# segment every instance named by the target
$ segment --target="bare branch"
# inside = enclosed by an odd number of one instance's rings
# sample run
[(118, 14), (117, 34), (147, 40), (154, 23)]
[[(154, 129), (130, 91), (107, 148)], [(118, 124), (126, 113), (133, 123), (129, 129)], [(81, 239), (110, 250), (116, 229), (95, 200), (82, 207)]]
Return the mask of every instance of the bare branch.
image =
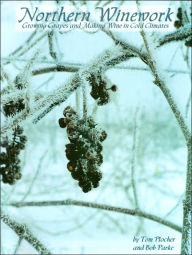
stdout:
[(21, 201), (23, 202), (31, 192), (33, 188), (35, 182), (37, 178), (37, 176), (38, 176), (42, 166), (42, 163), (47, 153), (47, 151), (45, 151), (45, 152), (41, 157), (38, 164), (35, 174), (29, 186), (27, 191), (24, 195)]
[(17, 243), (13, 254), (17, 254), (18, 251), (20, 246), (23, 239), (24, 238), (20, 237), (19, 238)]
[(192, 165), (191, 160), (191, 155), (192, 151), (191, 144), (188, 144), (188, 151), (187, 168), (186, 181), (185, 198), (183, 202), (183, 226), (182, 235), (181, 250), (181, 254), (186, 255), (190, 254), (191, 250), (191, 231), (192, 233), (191, 224), (191, 215), (192, 211), (191, 207), (192, 199), (191, 194), (192, 196), (191, 188), (191, 184), (192, 178), (191, 174)]
[(51, 72), (76, 72), (80, 69), (77, 67), (72, 67), (59, 65), (55, 65), (57, 66), (43, 68), (37, 69), (32, 71), (32, 75), (36, 75), (43, 74)]
[[(151, 53), (150, 47), (145, 34), (144, 29), (143, 31), (142, 27), (140, 32), (143, 39), (149, 60), (149, 65), (153, 74), (155, 78), (155, 82), (154, 83), (159, 86), (159, 87), (163, 93), (175, 117), (184, 136), (186, 141), (188, 152), (188, 163), (187, 167), (186, 184), (186, 188), (185, 193), (186, 191), (185, 199), (183, 202), (183, 224), (182, 233), (181, 250), (181, 254), (190, 254), (191, 248), (190, 250), (191, 238), (191, 149), (192, 143), (191, 138), (191, 134), (184, 120), (183, 116), (182, 116), (174, 99), (172, 96), (170, 91), (161, 77), (159, 73), (155, 62)], [(140, 11), (140, 7), (139, 2), (140, 1), (136, 0), (137, 6), (139, 11)]]
[[(151, 70), (153, 75), (154, 75), (155, 79), (154, 83), (160, 88), (164, 95), (172, 111), (175, 116), (178, 123), (184, 136), (187, 143), (189, 143), (191, 140), (191, 136), (190, 132), (178, 107), (174, 99), (173, 98), (169, 89), (165, 84), (165, 83), (161, 78), (158, 71), (156, 64), (152, 57), (148, 41), (147, 41), (145, 33), (142, 27), (140, 32), (144, 42), (147, 53), (148, 59), (148, 64)], [(138, 0), (136, 0), (138, 8), (139, 12), (140, 11), (139, 4)]]
[(50, 55), (53, 59), (57, 59), (57, 55), (53, 48), (53, 39), (54, 31), (53, 30), (50, 32), (48, 32), (48, 36), (49, 50)]
[(57, 201), (48, 201), (28, 202), (17, 202), (8, 204), (9, 207), (9, 205), (17, 207), (32, 206), (53, 206), (70, 205), (81, 206), (86, 207), (99, 209), (116, 212), (130, 215), (135, 216), (143, 217), (150, 220), (157, 222), (173, 229), (181, 233), (182, 229), (180, 226), (154, 215), (149, 213), (143, 212), (139, 210), (130, 209), (112, 206), (107, 205), (103, 204), (100, 204), (89, 202), (80, 201), (68, 199), (67, 200)]
[(30, 243), (40, 254), (45, 254), (47, 255), (52, 253), (36, 238), (26, 225), (22, 224), (19, 223), (14, 220), (11, 219), (8, 215), (1, 213), (1, 217), (2, 221), (12, 229), (19, 237), (20, 238), (24, 239)]
[(136, 108), (134, 123), (133, 139), (132, 150), (131, 168), (131, 180), (133, 191), (134, 198), (135, 204), (136, 209), (139, 209), (139, 204), (138, 199), (136, 186), (135, 179), (135, 158), (136, 144), (137, 128), (137, 120), (138, 108)]

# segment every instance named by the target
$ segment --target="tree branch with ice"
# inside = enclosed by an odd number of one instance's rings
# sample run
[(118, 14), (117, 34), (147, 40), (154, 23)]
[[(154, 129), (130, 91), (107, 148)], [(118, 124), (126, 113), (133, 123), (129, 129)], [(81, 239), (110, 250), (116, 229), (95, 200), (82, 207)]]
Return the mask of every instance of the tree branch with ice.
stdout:
[(24, 239), (30, 244), (41, 254), (51, 254), (51, 253), (37, 237), (35, 236), (34, 235), (27, 226), (27, 225), (19, 223), (14, 220), (8, 215), (1, 212), (1, 220), (8, 226), (17, 234), (20, 239)]
[(75, 200), (67, 199), (68, 200), (56, 201), (48, 201), (28, 202), (15, 202), (8, 204), (8, 206), (21, 207), (48, 206), (68, 206), (72, 205), (76, 206), (93, 208), (97, 209), (101, 209), (103, 210), (116, 212), (145, 218), (156, 222), (162, 224), (175, 230), (179, 232), (183, 229), (179, 226), (173, 223), (155, 215), (136, 209), (131, 209), (113, 206), (102, 204), (101, 204), (90, 202), (79, 201)]

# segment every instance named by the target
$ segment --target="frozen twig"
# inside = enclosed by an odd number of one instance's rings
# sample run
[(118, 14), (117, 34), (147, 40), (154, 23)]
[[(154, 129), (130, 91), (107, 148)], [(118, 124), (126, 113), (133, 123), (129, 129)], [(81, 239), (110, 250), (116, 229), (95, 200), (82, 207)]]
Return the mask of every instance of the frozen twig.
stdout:
[[(84, 65), (80, 64), (75, 64), (75, 66), (69, 66), (66, 64), (61, 65), (57, 65), (49, 67), (47, 67), (36, 69), (32, 71), (32, 75), (39, 75), (47, 73), (56, 72), (76, 72)], [(113, 67), (115, 69), (135, 70), (142, 71), (149, 71), (149, 68), (147, 67), (129, 66), (118, 65)], [(179, 73), (184, 74), (188, 74), (191, 72), (183, 70), (169, 69), (165, 69), (165, 71), (170, 73), (174, 73), (178, 74)]]
[[(164, 95), (172, 111), (175, 116), (178, 123), (184, 136), (187, 143), (191, 140), (191, 135), (189, 130), (181, 113), (173, 97), (172, 96), (170, 91), (163, 80), (160, 76), (154, 60), (152, 56), (151, 52), (145, 33), (143, 29), (142, 28), (140, 32), (144, 42), (147, 53), (148, 59), (148, 64), (150, 68), (155, 79), (154, 83), (160, 88)], [(139, 3), (140, 2), (136, 1), (138, 6), (139, 8)]]
[(191, 187), (191, 183), (192, 179), (191, 172), (192, 167), (191, 160), (191, 155), (192, 151), (191, 144), (188, 144), (188, 148), (187, 165), (186, 184), (185, 194), (185, 198), (183, 201), (183, 224), (182, 235), (181, 250), (181, 254), (183, 255), (187, 255), (191, 253), (191, 231), (192, 233), (191, 224), (191, 214), (192, 212), (191, 207), (192, 199), (191, 195), (192, 195)]
[(185, 109), (185, 116), (187, 119), (188, 112), (190, 108), (191, 110), (190, 104), (191, 106), (191, 91), (190, 91), (187, 102)]
[(83, 102), (83, 116), (86, 121), (87, 118), (87, 104), (86, 91), (86, 87), (84, 83), (82, 85)]
[(89, 202), (80, 201), (68, 199), (67, 200), (57, 201), (48, 201), (28, 202), (17, 202), (11, 203), (8, 205), (17, 207), (36, 206), (57, 206), (68, 205), (66, 206), (72, 205), (92, 208), (99, 209), (121, 213), (130, 215), (135, 216), (143, 217), (150, 220), (157, 222), (173, 229), (179, 232), (183, 229), (179, 226), (171, 222), (149, 213), (148, 213), (134, 209), (130, 209), (113, 206), (109, 206), (109, 205), (95, 203)]
[(26, 225), (22, 224), (21, 224), (10, 218), (7, 214), (1, 213), (1, 217), (2, 221), (12, 229), (19, 237), (20, 238), (24, 239), (30, 243), (40, 254), (47, 254), (45, 255), (51, 254), (51, 253), (33, 234)]
[(38, 164), (35, 174), (27, 190), (27, 191), (24, 195), (21, 201), (22, 202), (24, 201), (31, 192), (33, 188), (35, 182), (37, 178), (37, 176), (38, 176), (41, 169), (42, 163), (47, 153), (47, 150), (41, 157)]
[(177, 31), (170, 33), (159, 39), (158, 46), (161, 46), (168, 43), (175, 41), (183, 40), (188, 38), (191, 34), (191, 25), (189, 24), (186, 25), (178, 29)]
[(62, 65), (57, 65), (55, 66), (43, 68), (40, 68), (32, 71), (32, 75), (37, 75), (53, 72), (77, 72), (79, 69), (79, 67), (64, 66)]
[[(36, 30), (33, 32), (32, 33), (24, 43), (13, 51), (13, 52), (9, 54), (9, 57), (11, 57), (15, 56), (15, 54), (22, 50), (25, 46), (29, 44), (29, 43), (33, 38), (36, 34), (37, 32), (37, 30)], [(8, 60), (8, 61), (3, 64), (9, 64), (11, 61), (12, 60)]]
[(172, 209), (171, 207), (171, 211), (170, 209), (165, 216), (165, 218), (166, 218), (173, 213), (176, 209), (181, 203), (183, 199), (184, 195), (182, 194), (179, 199), (177, 203), (176, 203)]
[(46, 37), (48, 32), (47, 31), (45, 32), (40, 36), (31, 44), (29, 45), (25, 48), (24, 49), (21, 53), (18, 53), (20, 54), (16, 57), (24, 56), (23, 55), (31, 49), (39, 42), (45, 37)]
[(133, 132), (133, 139), (132, 150), (131, 167), (131, 180), (133, 191), (134, 198), (135, 204), (136, 209), (139, 209), (139, 205), (138, 200), (137, 192), (135, 180), (135, 162), (136, 146), (136, 141), (137, 137), (136, 139), (137, 133), (137, 120), (138, 108), (136, 108), (134, 123)]
[(23, 239), (22, 237), (19, 237), (18, 241), (15, 248), (13, 255), (14, 253), (14, 255), (17, 254), (18, 251), (20, 246)]
[[(14, 83), (10, 78), (8, 74), (4, 69), (2, 65), (1, 66), (1, 75), (3, 79), (7, 80), (7, 90), (9, 91), (14, 90)], [(3, 94), (2, 91), (1, 93)]]
[(53, 48), (53, 37), (54, 33), (53, 30), (50, 32), (48, 32), (48, 36), (49, 50), (50, 55), (53, 59), (57, 59), (57, 55)]

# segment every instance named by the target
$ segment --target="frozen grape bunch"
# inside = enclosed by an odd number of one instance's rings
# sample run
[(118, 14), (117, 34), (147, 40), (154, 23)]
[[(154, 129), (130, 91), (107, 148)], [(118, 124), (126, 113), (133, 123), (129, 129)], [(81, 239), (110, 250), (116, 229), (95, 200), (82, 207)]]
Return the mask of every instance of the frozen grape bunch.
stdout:
[(97, 188), (102, 177), (102, 174), (98, 167), (103, 163), (103, 157), (101, 153), (102, 151), (102, 147), (101, 143), (105, 140), (107, 136), (106, 132), (97, 128), (94, 121), (90, 116), (86, 119), (80, 119), (76, 112), (69, 106), (64, 109), (64, 118), (59, 118), (59, 124), (61, 128), (67, 128), (67, 135), (70, 143), (66, 145), (66, 156), (69, 161), (67, 165), (67, 169), (71, 172), (71, 176), (76, 180), (78, 180), (78, 184), (85, 193), (90, 191), (93, 188)]

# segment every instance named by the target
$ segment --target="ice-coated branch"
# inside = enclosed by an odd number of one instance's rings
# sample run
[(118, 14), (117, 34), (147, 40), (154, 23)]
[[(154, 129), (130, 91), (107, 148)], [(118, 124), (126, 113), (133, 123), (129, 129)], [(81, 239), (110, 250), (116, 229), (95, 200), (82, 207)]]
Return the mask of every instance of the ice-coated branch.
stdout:
[(24, 43), (13, 51), (13, 52), (8, 55), (11, 56), (12, 56), (19, 52), (22, 48), (30, 42), (36, 34), (37, 33), (37, 29), (34, 31), (33, 31)]
[(163, 81), (158, 77), (158, 79), (156, 79), (155, 84), (159, 86), (159, 87), (163, 93), (172, 111), (175, 116), (177, 121), (184, 136), (187, 144), (189, 144), (191, 140), (191, 135), (189, 130), (181, 113), (173, 97), (172, 96), (170, 91)]
[(192, 167), (191, 160), (191, 155), (192, 151), (191, 149), (191, 145), (189, 145), (188, 148), (188, 153), (187, 168), (186, 181), (186, 185), (185, 198), (183, 202), (183, 225), (182, 236), (181, 249), (181, 253), (182, 255), (186, 255), (190, 254), (191, 250), (191, 236), (192, 232), (191, 227), (191, 217), (192, 209), (191, 211), (192, 195), (192, 188), (191, 184), (192, 179), (191, 172)]
[[(33, 108), (32, 107), (28, 113), (24, 110), (20, 112), (16, 115), (9, 119), (7, 123), (1, 130), (1, 134), (3, 134), (28, 117), (34, 117), (34, 123), (36, 123), (42, 118), (56, 106), (66, 101), (73, 91), (79, 87), (81, 83), (81, 77), (83, 74), (84, 78), (91, 73), (97, 73), (101, 70), (105, 71), (116, 64), (128, 58), (131, 54), (127, 52), (120, 46), (116, 44), (116, 46), (106, 50), (94, 60), (89, 64), (79, 69), (79, 72), (76, 72), (67, 82), (45, 96), (37, 102)], [(41, 111), (41, 113), (38, 112)]]
[[(49, 67), (47, 67), (36, 69), (32, 71), (32, 75), (36, 76), (37, 75), (46, 74), (44, 73), (59, 72), (76, 72), (84, 65), (80, 64), (76, 64), (73, 68), (73, 66), (69, 66), (64, 64), (62, 65), (57, 65)], [(133, 70), (144, 71), (149, 71), (149, 68), (145, 67), (131, 66), (115, 66), (112, 68), (117, 69)], [(174, 73), (178, 74), (179, 73), (184, 74), (188, 74), (191, 72), (183, 70), (169, 69), (165, 69), (165, 71), (170, 73)], [(129, 57), (131, 57), (130, 55)]]
[(19, 223), (12, 219), (11, 218), (9, 215), (2, 213), (1, 214), (1, 218), (4, 223), (8, 226), (17, 234), (19, 238), (24, 239), (30, 243), (40, 254), (47, 254), (45, 255), (51, 254), (51, 253), (33, 234), (26, 225)]
[(27, 51), (28, 53), (30, 49), (31, 49), (39, 42), (45, 37), (47, 36), (48, 32), (47, 31), (43, 33), (32, 43), (30, 44), (32, 45), (28, 45), (25, 49), (24, 47), (24, 50), (20, 53), (19, 54), (17, 57), (23, 56)]
[[(163, 79), (159, 73), (159, 71), (157, 67), (156, 62), (153, 58), (150, 47), (145, 34), (145, 32), (141, 27), (141, 31), (140, 32), (143, 39), (147, 54), (148, 60), (148, 64), (155, 79), (154, 83), (160, 88), (164, 95), (174, 115), (185, 138), (187, 145), (191, 140), (191, 135), (186, 123), (172, 95), (169, 89), (166, 85)], [(140, 10), (139, 7), (139, 3), (140, 2), (136, 1), (138, 8), (138, 10)]]
[[(185, 138), (187, 146), (188, 152), (188, 158), (187, 169), (186, 180), (185, 199), (183, 202), (183, 224), (182, 231), (181, 250), (181, 254), (184, 255), (190, 254), (191, 248), (190, 249), (191, 243), (191, 198), (192, 194), (191, 189), (191, 147), (192, 145), (191, 134), (177, 105), (170, 91), (166, 85), (158, 70), (157, 65), (155, 61), (151, 52), (151, 49), (146, 37), (145, 33), (143, 29), (141, 29), (141, 35), (143, 39), (149, 60), (149, 65), (152, 72), (155, 78), (154, 84), (155, 83), (160, 88), (164, 95), (174, 115)], [(139, 4), (138, 0), (136, 0), (138, 8), (139, 10)]]
[(33, 76), (37, 75), (53, 72), (77, 72), (79, 69), (79, 67), (64, 66), (62, 65), (57, 65), (55, 66), (43, 68), (40, 68), (32, 71), (32, 75), (35, 75)]
[(17, 254), (18, 251), (23, 239), (20, 237), (19, 238), (19, 239), (17, 243), (13, 254), (15, 254), (13, 255)]
[[(1, 67), (1, 78), (7, 80), (7, 89), (10, 90), (14, 90), (14, 84), (12, 80), (10, 78), (8, 74), (4, 69), (2, 65)], [(1, 92), (3, 95), (2, 91)]]
[(49, 48), (49, 52), (50, 56), (54, 59), (58, 58), (57, 57), (56, 51), (54, 50), (53, 43), (53, 39), (54, 31), (53, 30), (49, 32), (48, 33), (48, 38)]
[(67, 206), (71, 205), (83, 207), (87, 207), (91, 208), (100, 209), (108, 211), (110, 211), (136, 216), (142, 217), (156, 222), (162, 224), (175, 230), (179, 232), (182, 232), (182, 228), (179, 226), (173, 223), (155, 215), (138, 210), (134, 209), (130, 209), (119, 207), (102, 204), (101, 204), (90, 202), (79, 201), (75, 200), (67, 199), (68, 200), (54, 201), (48, 201), (28, 202), (20, 202), (10, 203), (9, 205), (16, 207), (36, 206), (62, 206), (67, 205)]
[[(29, 43), (37, 33), (37, 29), (33, 32), (32, 33), (24, 43), (17, 48), (11, 53), (10, 52), (9, 57), (14, 57), (16, 54), (17, 53), (21, 51), (25, 46), (29, 44)], [(8, 60), (4, 63), (5, 65), (11, 63), (12, 60), (10, 60), (12, 59)]]
[(134, 123), (133, 140), (132, 146), (132, 150), (131, 167), (131, 182), (133, 190), (134, 200), (136, 209), (139, 209), (139, 203), (137, 193), (137, 191), (135, 179), (135, 165), (136, 151), (137, 129), (137, 122), (138, 108), (136, 108)]
[(166, 35), (164, 37), (160, 38), (158, 43), (159, 45), (160, 46), (161, 46), (167, 43), (175, 41), (183, 40), (188, 38), (192, 33), (191, 29), (191, 25), (189, 24), (186, 25), (180, 28), (176, 31)]

